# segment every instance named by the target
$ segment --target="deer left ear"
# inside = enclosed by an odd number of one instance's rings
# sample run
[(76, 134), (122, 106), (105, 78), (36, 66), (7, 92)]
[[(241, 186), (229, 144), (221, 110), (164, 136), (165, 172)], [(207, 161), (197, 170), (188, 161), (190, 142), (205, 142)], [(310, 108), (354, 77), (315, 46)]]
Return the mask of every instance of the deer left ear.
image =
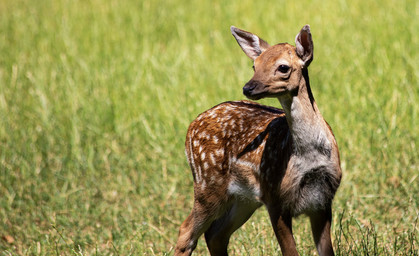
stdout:
[(296, 52), (297, 54), (301, 59), (304, 63), (304, 67), (308, 67), (311, 62), (313, 59), (313, 43), (309, 25), (305, 25), (301, 30), (299, 34), (297, 35), (295, 39), (296, 47)]
[(248, 57), (254, 60), (268, 48), (269, 48), (269, 44), (262, 39), (260, 38), (256, 35), (246, 31), (237, 28), (233, 26), (231, 26), (231, 32), (232, 34), (235, 38), (239, 45)]

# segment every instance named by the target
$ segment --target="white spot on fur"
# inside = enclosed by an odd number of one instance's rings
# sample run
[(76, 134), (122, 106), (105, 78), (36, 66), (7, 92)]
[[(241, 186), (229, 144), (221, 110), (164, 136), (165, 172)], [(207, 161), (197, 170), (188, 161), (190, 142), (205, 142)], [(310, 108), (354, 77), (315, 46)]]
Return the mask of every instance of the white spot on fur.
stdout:
[(210, 184), (214, 184), (216, 179), (216, 177), (215, 176), (211, 176), (210, 180)]
[(214, 152), (217, 157), (221, 157), (225, 154), (224, 153), (223, 149), (219, 148), (220, 149), (215, 150), (215, 152)]
[(196, 183), (198, 183), (198, 185), (201, 181), (201, 169), (199, 165), (197, 165), (195, 169), (195, 173)]
[(212, 112), (209, 112), (208, 116), (211, 118), (215, 118), (217, 115), (215, 111), (210, 111)]
[(213, 136), (213, 140), (214, 144), (218, 144), (219, 140), (217, 136)]
[[(187, 157), (190, 164), (193, 172), (195, 173), (195, 176), (196, 182), (199, 182), (199, 171), (195, 164), (194, 158), (195, 160), (196, 156), (196, 155), (192, 153), (192, 147), (191, 143), (192, 141), (190, 137), (189, 144), (190, 154), (187, 154)], [(186, 153), (186, 150), (185, 151)]]
[(210, 153), (209, 158), (211, 162), (211, 164), (215, 166), (216, 164), (216, 160), (213, 153)]
[(203, 165), (204, 170), (208, 170), (209, 166), (207, 162), (204, 162)]
[(233, 182), (230, 182), (228, 188), (228, 192), (230, 195), (234, 195), (240, 197), (250, 199), (256, 201), (258, 201), (261, 196), (260, 189), (261, 188), (257, 185), (251, 186), (253, 187), (246, 186), (242, 184), (235, 181), (231, 181)]
[(222, 137), (225, 138), (226, 136), (226, 131), (224, 128), (222, 131)]
[(259, 147), (257, 148), (255, 153), (258, 155), (260, 155), (262, 151), (263, 147)]

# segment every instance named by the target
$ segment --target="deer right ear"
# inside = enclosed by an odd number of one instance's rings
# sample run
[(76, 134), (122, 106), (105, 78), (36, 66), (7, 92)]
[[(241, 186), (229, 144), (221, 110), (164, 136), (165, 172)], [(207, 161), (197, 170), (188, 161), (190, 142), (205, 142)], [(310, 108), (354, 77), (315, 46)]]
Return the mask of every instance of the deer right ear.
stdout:
[(233, 26), (231, 26), (231, 32), (232, 34), (235, 38), (239, 45), (248, 57), (254, 60), (263, 52), (268, 48), (269, 48), (269, 44), (257, 36), (251, 33), (237, 28)]

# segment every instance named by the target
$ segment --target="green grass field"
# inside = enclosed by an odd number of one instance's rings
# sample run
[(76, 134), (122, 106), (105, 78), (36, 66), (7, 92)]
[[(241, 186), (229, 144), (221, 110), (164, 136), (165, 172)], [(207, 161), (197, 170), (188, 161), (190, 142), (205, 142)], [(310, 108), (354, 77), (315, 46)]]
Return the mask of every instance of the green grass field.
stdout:
[[(272, 44), (282, 42), (294, 43), (294, 37), (303, 25), (310, 23), (315, 47), (314, 60), (309, 69), (313, 93), (324, 117), (332, 127), (339, 143), (344, 177), (334, 202), (333, 242), (337, 255), (419, 255), (419, 71), (419, 1), (316, 0), (297, 3), (282, 0), (266, 3), (259, 1), (222, 1), (142, 0), (138, 1), (96, 0), (2, 0), (0, 4), (0, 255), (172, 255), (179, 226), (191, 210), (193, 197), (192, 177), (184, 155), (184, 139), (188, 125), (199, 113), (223, 101), (244, 99), (241, 88), (252, 76), (252, 63), (242, 52), (229, 31), (230, 24), (254, 32)], [(275, 238), (265, 209), (261, 208), (232, 238), (229, 248), (231, 255), (279, 255), (280, 250)], [(300, 217), (295, 222), (295, 238), (301, 255), (313, 255), (315, 250), (307, 217)], [(196, 250), (196, 255), (209, 255), (202, 237)], [(280, 107), (276, 100), (261, 100), (262, 103)]]

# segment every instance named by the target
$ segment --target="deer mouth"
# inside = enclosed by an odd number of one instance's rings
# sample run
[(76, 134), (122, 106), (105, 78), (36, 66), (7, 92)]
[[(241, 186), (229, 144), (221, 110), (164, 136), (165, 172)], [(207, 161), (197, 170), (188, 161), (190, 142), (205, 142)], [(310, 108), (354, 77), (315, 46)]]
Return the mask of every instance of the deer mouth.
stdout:
[(266, 94), (262, 93), (263, 94), (249, 95), (245, 95), (248, 99), (253, 100), (258, 100), (264, 98), (268, 97), (267, 96)]

